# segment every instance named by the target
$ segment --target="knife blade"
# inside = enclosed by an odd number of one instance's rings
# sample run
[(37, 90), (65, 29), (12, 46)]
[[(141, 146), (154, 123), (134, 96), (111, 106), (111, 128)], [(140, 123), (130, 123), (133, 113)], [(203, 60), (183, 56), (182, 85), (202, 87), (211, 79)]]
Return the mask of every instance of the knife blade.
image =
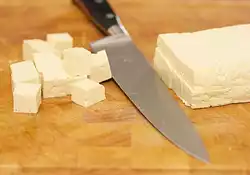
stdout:
[(209, 162), (209, 156), (201, 139), (191, 122), (169, 92), (167, 87), (160, 78), (153, 68), (133, 42), (128, 33), (121, 23), (118, 16), (116, 15), (108, 2), (104, 0), (73, 0), (74, 4), (78, 6), (83, 12), (87, 13), (90, 18), (102, 33), (110, 36), (92, 43), (91, 42), (91, 47), (94, 52), (105, 49), (107, 53), (113, 78), (116, 83), (129, 98), (134, 105), (151, 124), (164, 136), (178, 147), (180, 148), (190, 155), (204, 162)]

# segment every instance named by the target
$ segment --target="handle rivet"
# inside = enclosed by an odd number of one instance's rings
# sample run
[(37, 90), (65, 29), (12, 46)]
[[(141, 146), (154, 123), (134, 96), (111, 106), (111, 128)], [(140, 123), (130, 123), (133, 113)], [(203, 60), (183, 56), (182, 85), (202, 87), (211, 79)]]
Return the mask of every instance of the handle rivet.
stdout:
[(94, 0), (96, 4), (97, 3), (99, 4), (104, 2), (103, 1), (103, 0)]
[(107, 13), (106, 16), (106, 18), (111, 19), (115, 17), (114, 14), (110, 13)]

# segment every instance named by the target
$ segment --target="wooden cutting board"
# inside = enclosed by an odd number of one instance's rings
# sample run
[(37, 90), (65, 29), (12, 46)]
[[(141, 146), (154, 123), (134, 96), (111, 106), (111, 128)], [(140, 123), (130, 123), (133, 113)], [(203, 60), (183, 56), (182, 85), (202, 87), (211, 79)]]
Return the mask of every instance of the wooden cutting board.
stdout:
[[(0, 0), (0, 134), (0, 174), (58, 174), (62, 175), (75, 174), (144, 174), (176, 174), (180, 175), (195, 174), (245, 174), (250, 173), (250, 104), (238, 104), (208, 109), (192, 110), (186, 107), (176, 98), (200, 134), (210, 155), (211, 163), (205, 164), (189, 156), (161, 136), (143, 117), (133, 106), (112, 81), (105, 82), (107, 100), (85, 109), (70, 102), (70, 98), (64, 98), (45, 100), (41, 106), (40, 111), (37, 115), (16, 114), (12, 113), (12, 102), (9, 63), (21, 59), (21, 44), (24, 39), (38, 38), (45, 39), (46, 33), (63, 32), (68, 32), (75, 38), (75, 46), (81, 46), (88, 47), (88, 43), (103, 37), (77, 8), (71, 4), (70, 0), (45, 0), (41, 1), (25, 0)], [(150, 61), (153, 55), (157, 37), (159, 33), (193, 31), (229, 25), (250, 23), (250, 1), (244, 0), (144, 0), (109, 0), (120, 16), (135, 42)]]

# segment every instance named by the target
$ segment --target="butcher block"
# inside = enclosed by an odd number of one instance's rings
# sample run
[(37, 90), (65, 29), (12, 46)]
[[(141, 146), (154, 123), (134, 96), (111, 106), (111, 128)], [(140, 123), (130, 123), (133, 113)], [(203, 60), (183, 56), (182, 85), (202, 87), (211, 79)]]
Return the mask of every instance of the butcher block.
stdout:
[[(87, 108), (82, 107), (71, 102), (70, 97), (44, 99), (37, 114), (22, 114), (13, 112), (13, 103), (10, 71), (9, 64), (22, 60), (22, 42), (26, 39), (45, 39), (47, 33), (55, 33), (68, 32), (74, 39), (74, 46), (89, 48), (89, 43), (103, 37), (88, 18), (74, 6), (70, 0), (46, 0), (42, 1), (22, 0), (0, 0), (0, 141), (0, 174), (30, 174), (48, 175), (46, 174), (74, 175), (87, 174), (92, 175), (107, 174), (111, 175), (116, 174), (123, 175), (134, 174), (159, 175), (163, 174), (180, 175), (214, 174), (218, 175), (225, 174), (250, 174), (250, 103), (228, 105), (202, 109), (192, 109), (184, 105), (171, 89), (170, 92), (191, 121), (204, 142), (210, 157), (210, 163), (202, 162), (190, 156), (162, 136), (138, 111), (113, 81), (109, 80), (102, 83), (107, 91), (105, 100)], [(111, 5), (120, 17), (137, 46), (152, 63), (158, 35), (165, 33), (188, 32), (241, 24), (250, 23), (250, 1), (244, 0), (202, 0), (110, 0)]]

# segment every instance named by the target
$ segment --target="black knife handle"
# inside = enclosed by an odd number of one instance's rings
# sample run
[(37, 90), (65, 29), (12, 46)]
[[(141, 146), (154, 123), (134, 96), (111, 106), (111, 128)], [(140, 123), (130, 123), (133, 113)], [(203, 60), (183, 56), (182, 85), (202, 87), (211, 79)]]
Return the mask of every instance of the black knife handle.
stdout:
[(108, 2), (105, 0), (72, 0), (74, 4), (78, 6), (78, 8), (87, 14), (97, 27), (103, 32), (108, 35), (114, 35), (119, 33), (123, 33), (122, 29), (121, 29), (119, 24), (117, 20), (117, 17), (115, 13)]

